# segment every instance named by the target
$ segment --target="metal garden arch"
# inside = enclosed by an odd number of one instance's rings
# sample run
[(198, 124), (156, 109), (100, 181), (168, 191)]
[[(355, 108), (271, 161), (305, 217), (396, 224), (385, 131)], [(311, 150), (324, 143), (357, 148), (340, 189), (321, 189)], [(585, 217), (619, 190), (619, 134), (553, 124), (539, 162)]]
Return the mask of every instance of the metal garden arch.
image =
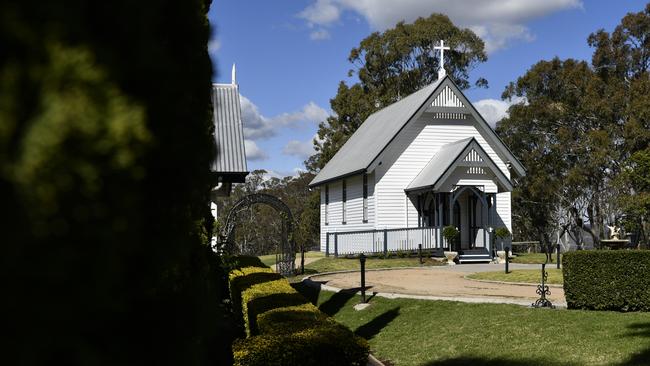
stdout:
[(265, 204), (270, 206), (280, 213), (282, 220), (281, 242), (276, 251), (276, 271), (285, 276), (294, 274), (295, 266), (295, 244), (293, 240), (293, 216), (288, 206), (278, 198), (268, 194), (260, 193), (256, 193), (245, 196), (235, 203), (228, 213), (220, 239), (221, 242), (220, 247), (226, 250), (234, 247), (234, 241), (236, 228), (238, 223), (239, 215), (255, 204)]

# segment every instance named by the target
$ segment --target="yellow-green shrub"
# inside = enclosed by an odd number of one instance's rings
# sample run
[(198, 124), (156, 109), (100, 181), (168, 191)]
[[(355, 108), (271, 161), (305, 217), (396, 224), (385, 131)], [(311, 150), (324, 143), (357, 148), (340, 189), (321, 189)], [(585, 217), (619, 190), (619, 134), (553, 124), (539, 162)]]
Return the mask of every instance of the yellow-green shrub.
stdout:
[(241, 302), (242, 296), (242, 292), (254, 285), (266, 282), (278, 280), (282, 278), (282, 276), (273, 272), (270, 268), (252, 267), (246, 267), (244, 268), (232, 270), (229, 274), (229, 286), (233, 311), (237, 314), (242, 314), (242, 309)]
[(324, 322), (335, 322), (311, 303), (307, 303), (301, 305), (284, 307), (270, 310), (258, 315), (257, 322), (258, 332), (261, 334), (278, 334), (289, 333), (303, 330), (310, 327), (314, 327)]
[(257, 316), (265, 312), (273, 309), (304, 304), (309, 302), (303, 296), (293, 289), (286, 279), (281, 279), (257, 284), (250, 287), (242, 292), (242, 312), (247, 335), (252, 335), (257, 334)]
[(287, 365), (366, 365), (369, 349), (365, 340), (353, 334), (349, 329), (333, 320), (309, 302), (290, 285), (288, 281), (267, 267), (252, 266), (232, 270), (229, 274), (229, 284), (233, 308), (236, 312), (241, 314), (248, 338), (236, 341), (233, 345), (234, 365), (260, 366)]
[(347, 328), (337, 323), (328, 321), (318, 326), (304, 329), (296, 332), (283, 334), (264, 334), (236, 341), (233, 345), (234, 366), (277, 366), (284, 365), (319, 366), (367, 365), (368, 356), (368, 345), (366, 340), (355, 335)]

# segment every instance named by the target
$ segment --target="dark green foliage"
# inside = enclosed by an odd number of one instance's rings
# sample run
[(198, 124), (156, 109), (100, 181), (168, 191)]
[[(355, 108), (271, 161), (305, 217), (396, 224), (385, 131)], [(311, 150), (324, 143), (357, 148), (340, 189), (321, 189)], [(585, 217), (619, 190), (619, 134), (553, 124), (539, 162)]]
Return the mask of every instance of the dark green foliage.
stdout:
[(88, 2), (63, 0), (37, 3), (9, 1), (0, 3), (0, 226), (3, 235), (0, 261), (3, 295), (1, 306), (4, 333), (12, 335), (2, 359), (8, 364), (136, 364), (215, 364), (227, 332), (220, 304), (225, 284), (218, 257), (206, 246), (204, 229), (197, 224), (207, 216), (211, 178), (209, 168), (214, 156), (210, 96), (212, 73), (207, 47), (210, 31), (206, 15), (210, 1), (198, 0)]
[(460, 233), (457, 228), (451, 225), (450, 225), (443, 228), (443, 237), (448, 241), (450, 241), (456, 238)]
[(562, 260), (563, 269), (565, 298), (569, 309), (611, 310), (618, 311), (650, 311), (650, 278), (646, 275), (650, 269), (650, 251), (630, 251), (626, 250), (612, 251), (602, 250), (604, 251), (581, 251), (565, 253)]
[(224, 265), (229, 272), (235, 269), (240, 269), (244, 267), (259, 267), (263, 268), (266, 267), (259, 257), (256, 256), (240, 255), (239, 256), (235, 256), (224, 258)]
[(499, 227), (495, 229), (495, 235), (497, 238), (504, 239), (509, 237), (510, 235), (510, 234), (509, 230), (505, 227)]
[(368, 345), (366, 341), (355, 335), (347, 328), (337, 323), (319, 310), (289, 284), (287, 280), (274, 273), (267, 267), (247, 267), (231, 271), (229, 275), (231, 293), (234, 311), (241, 314), (248, 338), (233, 343), (234, 365), (365, 365), (368, 357)]
[(560, 234), (569, 233), (578, 245), (582, 245), (582, 231), (587, 232), (598, 247), (605, 225), (613, 225), (612, 218), (625, 217), (625, 226), (642, 236), (650, 227), (647, 191), (636, 177), (644, 175), (645, 165), (638, 159), (645, 160), (642, 151), (647, 150), (650, 142), (650, 57), (650, 3), (641, 12), (626, 14), (611, 34), (601, 29), (589, 35), (588, 44), (593, 48), (592, 63), (571, 59), (561, 60), (557, 58), (537, 62), (521, 77), (506, 88), (502, 97), (515, 103), (509, 108), (509, 116), (498, 123), (496, 130), (527, 169), (527, 175), (518, 180), (513, 195), (514, 236), (519, 240), (538, 240), (545, 244), (554, 242), (559, 227)]

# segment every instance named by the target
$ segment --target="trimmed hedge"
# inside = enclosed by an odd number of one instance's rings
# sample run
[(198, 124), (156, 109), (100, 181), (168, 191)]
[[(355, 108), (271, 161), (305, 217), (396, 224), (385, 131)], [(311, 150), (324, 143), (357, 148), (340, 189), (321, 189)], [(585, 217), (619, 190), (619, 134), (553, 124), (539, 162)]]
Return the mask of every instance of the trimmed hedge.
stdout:
[(243, 291), (244, 291), (254, 285), (266, 282), (275, 281), (284, 278), (280, 275), (273, 272), (270, 268), (254, 267), (244, 267), (244, 268), (232, 270), (229, 274), (229, 287), (233, 311), (237, 314), (243, 313), (242, 312), (241, 300)]
[(225, 260), (225, 264), (229, 270), (229, 271), (235, 269), (240, 269), (246, 267), (253, 267), (266, 268), (267, 266), (263, 263), (259, 257), (253, 256), (242, 255), (238, 256), (229, 257)]
[(257, 323), (258, 330), (262, 334), (279, 334), (286, 333), (288, 328), (292, 331), (298, 331), (313, 327), (325, 322), (335, 322), (311, 303), (307, 303), (301, 305), (284, 307), (270, 310), (258, 316)]
[(321, 366), (366, 365), (368, 358), (368, 343), (363, 339), (356, 336), (347, 328), (339, 324), (333, 324), (328, 322), (323, 325), (285, 334), (266, 334), (235, 341), (233, 348), (235, 366), (263, 366), (282, 365)]
[(284, 365), (366, 365), (369, 349), (367, 341), (355, 335), (348, 329), (323, 313), (300, 294), (281, 276), (273, 272), (267, 267), (246, 267), (230, 271), (229, 284), (234, 310), (241, 313), (248, 338), (236, 341), (233, 345), (234, 364), (242, 366)]
[(275, 281), (267, 282), (254, 285), (242, 292), (242, 312), (247, 336), (258, 334), (257, 327), (257, 317), (265, 312), (273, 309), (305, 304), (309, 301), (300, 294), (290, 285), (286, 279), (280, 279)]
[(562, 260), (563, 268), (565, 298), (569, 309), (609, 310), (620, 311), (650, 311), (650, 277), (646, 275), (650, 269), (650, 251), (633, 251), (629, 250), (611, 251), (597, 250), (599, 251), (581, 251), (565, 253)]

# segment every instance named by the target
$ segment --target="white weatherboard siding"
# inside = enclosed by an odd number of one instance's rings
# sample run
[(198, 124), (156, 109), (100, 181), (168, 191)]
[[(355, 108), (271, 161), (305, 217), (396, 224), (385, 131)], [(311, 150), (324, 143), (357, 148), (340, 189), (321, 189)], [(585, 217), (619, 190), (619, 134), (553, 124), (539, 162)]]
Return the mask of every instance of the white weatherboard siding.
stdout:
[(511, 213), (511, 192), (505, 192), (497, 194), (497, 199), (496, 210), (498, 215), (495, 223), (495, 227), (503, 226), (507, 227), (510, 232), (512, 232)]
[[(329, 224), (325, 226), (325, 184), (321, 188), (321, 205), (320, 209), (321, 217), (321, 224), (320, 243), (321, 251), (325, 251), (326, 247), (326, 233), (357, 231), (374, 229), (375, 223), (374, 174), (370, 174), (367, 178), (368, 184), (368, 223), (363, 223), (363, 180), (362, 175), (353, 176), (346, 178), (346, 188), (347, 192), (346, 209), (346, 223), (342, 224), (342, 180), (338, 180), (328, 184), (329, 188)], [(330, 252), (333, 252), (333, 241), (330, 244)]]
[[(417, 226), (417, 211), (413, 204), (405, 198), (404, 188), (415, 178), (433, 156), (443, 145), (473, 136), (507, 178), (511, 176), (505, 163), (494, 150), (475, 126), (471, 118), (464, 120), (443, 120), (435, 119), (426, 113), (416, 121), (404, 129), (393, 141), (380, 157), (381, 165), (377, 166), (376, 171), (377, 181), (375, 190), (377, 199), (376, 206), (377, 211), (376, 224), (377, 229), (390, 228), (413, 227)], [(503, 216), (502, 221), (508, 225), (510, 221), (510, 213), (505, 211), (506, 204), (502, 203), (502, 209), (497, 208), (498, 213)]]

